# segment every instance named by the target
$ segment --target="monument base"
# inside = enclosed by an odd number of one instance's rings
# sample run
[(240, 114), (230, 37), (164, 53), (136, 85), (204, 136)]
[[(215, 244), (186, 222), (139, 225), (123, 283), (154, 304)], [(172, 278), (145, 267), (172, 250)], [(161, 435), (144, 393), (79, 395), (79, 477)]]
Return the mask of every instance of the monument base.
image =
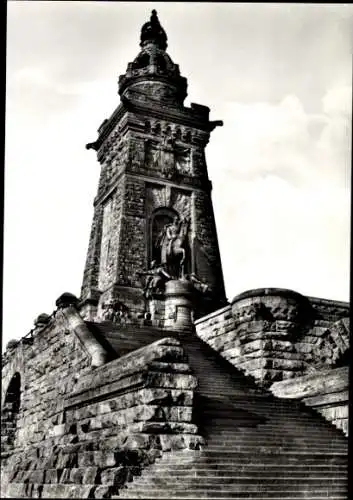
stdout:
[(171, 280), (165, 283), (165, 316), (164, 327), (169, 330), (184, 331), (190, 332), (193, 328), (193, 306), (192, 302), (193, 294), (193, 288), (189, 281), (181, 279), (179, 280)]

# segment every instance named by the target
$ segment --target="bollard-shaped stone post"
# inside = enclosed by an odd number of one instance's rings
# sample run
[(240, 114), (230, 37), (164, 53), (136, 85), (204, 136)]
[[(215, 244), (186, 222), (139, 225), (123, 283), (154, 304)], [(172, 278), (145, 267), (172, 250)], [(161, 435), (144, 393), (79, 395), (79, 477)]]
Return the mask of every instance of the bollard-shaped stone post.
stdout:
[(171, 280), (166, 283), (165, 288), (165, 320), (164, 325), (166, 329), (180, 331), (191, 332), (193, 325), (193, 305), (192, 301), (193, 297), (193, 288), (189, 281), (181, 279), (179, 280)]

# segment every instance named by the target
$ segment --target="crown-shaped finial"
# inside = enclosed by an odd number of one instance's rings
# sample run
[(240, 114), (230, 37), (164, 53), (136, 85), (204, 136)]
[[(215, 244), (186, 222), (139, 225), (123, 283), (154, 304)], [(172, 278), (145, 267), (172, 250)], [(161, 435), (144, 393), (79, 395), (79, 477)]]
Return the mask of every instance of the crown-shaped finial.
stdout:
[(167, 47), (167, 36), (164, 30), (160, 24), (157, 14), (157, 12), (154, 8), (151, 13), (150, 20), (149, 22), (145, 23), (142, 27), (141, 31), (140, 46), (144, 46), (149, 42), (155, 43), (161, 50), (165, 50)]

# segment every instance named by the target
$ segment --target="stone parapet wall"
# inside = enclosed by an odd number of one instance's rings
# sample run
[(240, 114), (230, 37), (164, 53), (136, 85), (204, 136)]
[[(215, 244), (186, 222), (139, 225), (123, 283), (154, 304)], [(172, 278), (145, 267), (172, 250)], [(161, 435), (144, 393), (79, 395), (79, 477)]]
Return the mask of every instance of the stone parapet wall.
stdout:
[(192, 374), (179, 341), (168, 337), (97, 368), (72, 376), (75, 385), (69, 389), (57, 379), (57, 386), (66, 389), (64, 398), (52, 398), (52, 406), (56, 409), (55, 418), (46, 418), (45, 413), (35, 413), (37, 419), (35, 424), (37, 433), (33, 434), (29, 421), (18, 430), (21, 447), (14, 448), (6, 460), (2, 478), (4, 495), (13, 496), (57, 497), (68, 498), (73, 491), (77, 497), (101, 498), (118, 492), (119, 488), (164, 451), (187, 448), (198, 449), (203, 443), (203, 438), (198, 435), (198, 429), (192, 422), (193, 392), (198, 382)]
[(276, 397), (301, 400), (303, 403), (317, 411), (338, 428), (342, 430), (348, 437), (348, 415), (349, 393), (349, 385), (348, 366), (334, 369), (324, 370), (321, 372), (300, 377), (294, 379), (276, 382), (271, 386), (270, 390)]
[(15, 374), (19, 374), (20, 380), (20, 405), (16, 423), (16, 438), (14, 442), (14, 449), (24, 448), (42, 441), (56, 422), (64, 401), (65, 396), (72, 391), (76, 381), (76, 375), (83, 371), (90, 369), (90, 358), (78, 338), (67, 329), (66, 321), (58, 313), (56, 318), (52, 317), (48, 325), (33, 332), (33, 336), (20, 342), (9, 352), (2, 370), (2, 403), (5, 402), (6, 392), (11, 381)]
[(270, 386), (273, 382), (300, 376), (335, 364), (349, 347), (349, 305), (345, 303), (305, 297), (291, 290), (279, 289), (260, 289), (249, 291), (235, 297), (230, 305), (200, 319), (195, 322), (197, 335), (212, 347), (235, 366), (256, 379), (259, 384)]

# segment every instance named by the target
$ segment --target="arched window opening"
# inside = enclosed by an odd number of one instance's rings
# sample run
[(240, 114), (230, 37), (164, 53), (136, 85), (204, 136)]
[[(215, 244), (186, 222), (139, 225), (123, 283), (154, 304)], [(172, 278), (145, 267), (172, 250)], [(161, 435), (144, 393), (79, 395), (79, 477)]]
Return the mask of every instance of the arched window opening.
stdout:
[(15, 373), (12, 378), (6, 393), (1, 415), (1, 452), (10, 452), (14, 446), (18, 415), (20, 407), (21, 383), (21, 378), (19, 373)]

